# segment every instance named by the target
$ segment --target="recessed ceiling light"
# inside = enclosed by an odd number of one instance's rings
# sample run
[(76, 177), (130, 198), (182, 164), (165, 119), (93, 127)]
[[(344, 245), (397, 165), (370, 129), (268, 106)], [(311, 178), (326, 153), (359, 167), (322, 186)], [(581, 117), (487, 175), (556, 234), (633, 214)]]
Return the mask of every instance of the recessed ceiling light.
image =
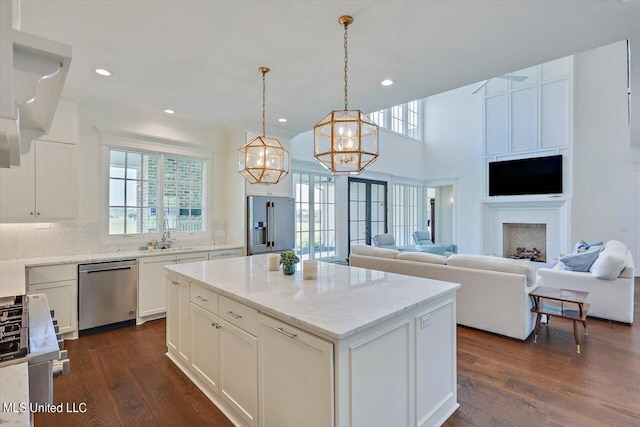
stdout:
[(111, 76), (112, 73), (109, 71), (105, 69), (100, 68), (96, 68), (95, 71), (98, 74), (104, 76)]
[(387, 79), (386, 79), (381, 82), (382, 87), (383, 86), (390, 86), (394, 84), (393, 80)]
[(169, 109), (164, 109), (163, 111), (167, 114), (175, 114), (175, 110)]
[(282, 123), (288, 122), (287, 121), (287, 119), (285, 118), (279, 118), (278, 121)]

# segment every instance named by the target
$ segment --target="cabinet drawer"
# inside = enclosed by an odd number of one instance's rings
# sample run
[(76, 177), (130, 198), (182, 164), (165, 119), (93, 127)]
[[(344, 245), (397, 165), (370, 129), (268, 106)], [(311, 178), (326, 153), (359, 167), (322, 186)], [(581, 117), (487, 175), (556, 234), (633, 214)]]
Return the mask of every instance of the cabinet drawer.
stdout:
[(218, 294), (210, 290), (198, 285), (191, 283), (190, 286), (190, 300), (195, 304), (208, 311), (213, 314), (218, 314)]
[(28, 282), (29, 285), (69, 280), (77, 280), (77, 264), (59, 264), (61, 265), (56, 265), (37, 267), (31, 267), (27, 268)]
[(209, 254), (209, 260), (220, 258), (235, 257), (242, 256), (242, 250), (241, 248), (237, 248), (235, 249), (231, 249), (214, 251), (210, 251)]
[(219, 316), (234, 325), (256, 336), (257, 336), (259, 327), (258, 321), (257, 310), (235, 301), (224, 296), (219, 296)]

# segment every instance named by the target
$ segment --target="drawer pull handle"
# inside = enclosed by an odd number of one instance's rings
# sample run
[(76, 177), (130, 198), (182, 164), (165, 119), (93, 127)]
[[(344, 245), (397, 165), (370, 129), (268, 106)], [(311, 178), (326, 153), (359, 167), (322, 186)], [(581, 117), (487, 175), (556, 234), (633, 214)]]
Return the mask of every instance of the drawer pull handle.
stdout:
[(296, 338), (297, 336), (297, 334), (292, 334), (287, 332), (282, 329), (284, 328), (276, 328), (275, 330), (280, 333), (290, 338)]
[(216, 322), (212, 322), (211, 325), (217, 329), (220, 329), (221, 327), (221, 325)]
[(227, 311), (226, 314), (227, 314), (233, 317), (233, 318), (238, 319), (242, 318), (242, 316), (235, 313), (231, 311)]
[(200, 300), (198, 301), (204, 302), (208, 301), (207, 299), (202, 297), (202, 296), (197, 295), (196, 297), (195, 295), (195, 299)]

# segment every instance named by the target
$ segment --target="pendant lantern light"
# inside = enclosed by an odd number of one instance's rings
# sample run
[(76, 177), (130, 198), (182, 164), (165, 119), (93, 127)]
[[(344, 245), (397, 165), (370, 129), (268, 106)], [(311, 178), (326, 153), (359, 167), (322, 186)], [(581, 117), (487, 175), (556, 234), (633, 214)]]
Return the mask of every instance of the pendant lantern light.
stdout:
[(348, 110), (348, 27), (353, 21), (353, 17), (344, 15), (339, 18), (339, 22), (344, 28), (344, 110), (334, 110), (314, 126), (314, 157), (325, 167), (335, 174), (358, 174), (378, 158), (378, 145), (379, 131), (377, 125), (359, 110)]
[(289, 153), (276, 138), (266, 138), (265, 125), (265, 86), (265, 76), (270, 70), (265, 67), (260, 67), (259, 70), (262, 74), (262, 135), (251, 140), (238, 150), (238, 165), (240, 174), (251, 184), (277, 184), (289, 171)]

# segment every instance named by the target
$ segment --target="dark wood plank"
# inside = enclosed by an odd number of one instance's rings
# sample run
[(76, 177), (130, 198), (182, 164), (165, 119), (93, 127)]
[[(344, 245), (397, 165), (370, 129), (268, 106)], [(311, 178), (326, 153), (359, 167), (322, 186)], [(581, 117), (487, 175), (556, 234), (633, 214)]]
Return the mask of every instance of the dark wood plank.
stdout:
[[(573, 425), (595, 426), (604, 425), (640, 425), (640, 379), (640, 329), (637, 322), (632, 326), (588, 317), (589, 336), (580, 329), (581, 355), (575, 352), (572, 321), (553, 317), (549, 325), (541, 328), (537, 343), (532, 343), (532, 337), (523, 342), (463, 327), (458, 327), (458, 399), (461, 407), (444, 424), (449, 427), (512, 425), (560, 426)], [(635, 319), (640, 319), (640, 280), (636, 277), (635, 298)]]

